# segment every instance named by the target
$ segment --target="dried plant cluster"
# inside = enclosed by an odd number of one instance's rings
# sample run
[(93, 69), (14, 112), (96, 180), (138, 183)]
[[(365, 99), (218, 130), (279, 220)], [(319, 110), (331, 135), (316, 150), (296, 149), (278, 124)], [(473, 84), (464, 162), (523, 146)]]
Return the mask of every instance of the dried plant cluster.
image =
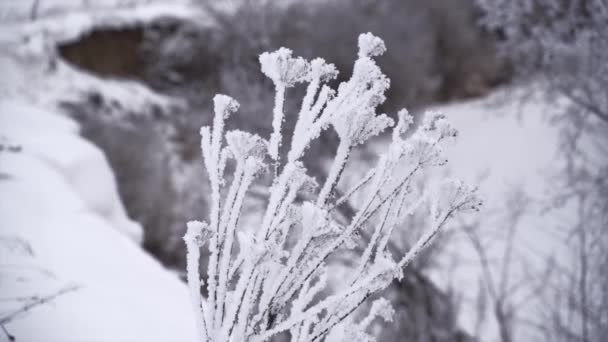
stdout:
[[(445, 164), (440, 145), (458, 134), (440, 114), (429, 114), (422, 125), (406, 139), (403, 135), (413, 122), (406, 110), (399, 111), (397, 124), (386, 114), (376, 114), (377, 108), (384, 100), (389, 81), (372, 58), (385, 53), (384, 41), (368, 33), (360, 35), (358, 58), (354, 65), (352, 77), (334, 90), (325, 83), (337, 76), (337, 69), (320, 58), (310, 61), (292, 56), (292, 51), (285, 48), (260, 55), (261, 71), (274, 82), (276, 93), (272, 124), (273, 131), (268, 141), (257, 135), (237, 130), (225, 132), (223, 122), (240, 107), (236, 101), (224, 94), (214, 97), (215, 113), (213, 127), (201, 127), (201, 146), (210, 184), (211, 207), (208, 221), (190, 221), (184, 239), (188, 249), (187, 276), (201, 341), (266, 341), (278, 334), (289, 334), (291, 341), (343, 340), (358, 341), (374, 340), (366, 330), (377, 316), (389, 321), (393, 310), (387, 300), (379, 299), (372, 304), (366, 318), (353, 314), (371, 295), (386, 287), (396, 278), (400, 278), (404, 269), (433, 239), (450, 218), (457, 212), (477, 209), (480, 203), (473, 190), (458, 181), (443, 180), (422, 190), (412, 185), (427, 169)], [(342, 176), (352, 149), (392, 126), (392, 140), (376, 165), (342, 197), (336, 198), (336, 188)], [(331, 126), (341, 140), (325, 183), (319, 185), (308, 173), (302, 159), (309, 145)], [(394, 256), (386, 249), (393, 231), (405, 217), (419, 210), (427, 210), (429, 219), (425, 232), (404, 256)], [(239, 225), (247, 192), (257, 177), (268, 171), (274, 176), (261, 225), (254, 227)], [(281, 155), (285, 92), (299, 83), (308, 83), (288, 152)], [(354, 253), (356, 267), (337, 283), (328, 281), (328, 258), (360, 243), (358, 236), (362, 230), (370, 231), (371, 237), (360, 253)], [(361, 190), (367, 194), (357, 213), (344, 225), (334, 219), (334, 211)], [(205, 278), (200, 278), (200, 250), (210, 253)], [(317, 200), (300, 202), (295, 198), (304, 191)], [(233, 161), (234, 167), (226, 168)]]

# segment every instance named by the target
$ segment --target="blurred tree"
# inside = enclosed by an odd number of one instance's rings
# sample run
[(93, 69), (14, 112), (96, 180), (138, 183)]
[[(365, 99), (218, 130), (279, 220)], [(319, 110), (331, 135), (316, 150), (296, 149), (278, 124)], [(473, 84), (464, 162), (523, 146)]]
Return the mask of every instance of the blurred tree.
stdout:
[(588, 342), (603, 341), (608, 331), (608, 283), (606, 276), (608, 248), (608, 166), (608, 124), (608, 63), (608, 1), (602, 0), (531, 0), (501, 1), (478, 0), (485, 10), (484, 25), (503, 36), (502, 53), (510, 62), (517, 76), (515, 83), (534, 81), (542, 83), (550, 99), (559, 101), (555, 111), (549, 114), (561, 131), (560, 152), (565, 161), (555, 174), (552, 198), (554, 207), (571, 209), (575, 214), (568, 218), (558, 230), (565, 234), (564, 243), (572, 253), (571, 258), (563, 264), (552, 283), (546, 303), (545, 319), (538, 325), (548, 341), (577, 341)]

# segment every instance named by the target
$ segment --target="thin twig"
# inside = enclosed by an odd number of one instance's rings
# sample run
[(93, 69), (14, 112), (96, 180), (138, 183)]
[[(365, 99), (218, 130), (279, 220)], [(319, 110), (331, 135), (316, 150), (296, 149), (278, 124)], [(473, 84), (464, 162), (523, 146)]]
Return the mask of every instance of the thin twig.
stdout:
[(36, 307), (46, 304), (63, 295), (77, 290), (81, 288), (81, 285), (73, 284), (60, 289), (57, 291), (49, 295), (40, 297), (25, 305), (11, 312), (0, 317), (0, 325), (4, 325), (11, 322), (20, 315), (25, 313)]

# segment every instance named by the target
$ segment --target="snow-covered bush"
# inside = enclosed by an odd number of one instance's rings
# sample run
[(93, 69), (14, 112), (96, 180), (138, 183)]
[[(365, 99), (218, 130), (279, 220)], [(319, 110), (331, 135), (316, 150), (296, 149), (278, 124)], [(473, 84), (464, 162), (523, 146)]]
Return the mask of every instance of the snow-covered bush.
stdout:
[[(427, 169), (445, 164), (440, 145), (457, 134), (441, 114), (430, 114), (423, 125), (407, 139), (403, 135), (413, 122), (406, 110), (399, 111), (397, 124), (386, 114), (377, 115), (376, 110), (384, 100), (390, 82), (372, 59), (385, 52), (385, 42), (369, 33), (359, 36), (359, 52), (351, 78), (334, 90), (325, 83), (338, 76), (335, 67), (319, 58), (310, 61), (292, 56), (292, 51), (284, 48), (260, 55), (261, 71), (273, 81), (276, 91), (272, 132), (268, 141), (257, 135), (241, 131), (224, 131), (225, 120), (237, 111), (239, 104), (227, 95), (216, 95), (213, 127), (205, 126), (201, 129), (202, 152), (210, 183), (211, 207), (208, 221), (190, 221), (184, 238), (188, 250), (187, 275), (201, 341), (265, 341), (278, 334), (289, 333), (292, 341), (313, 341), (325, 338), (362, 341), (374, 340), (365, 330), (377, 316), (389, 320), (392, 310), (387, 300), (375, 300), (366, 318), (356, 321), (353, 314), (370, 296), (402, 276), (403, 269), (428, 245), (456, 212), (478, 208), (479, 202), (474, 191), (458, 181), (442, 180), (422, 191), (412, 185)], [(392, 141), (379, 160), (353, 188), (336, 198), (336, 190), (352, 149), (384, 131), (392, 126)], [(325, 183), (318, 185), (301, 160), (309, 145), (331, 126), (341, 139)], [(417, 211), (429, 209), (426, 231), (404, 256), (393, 256), (387, 248), (392, 232), (405, 216)], [(273, 176), (268, 203), (258, 226), (239, 225), (247, 192), (258, 177), (266, 172)], [(337, 284), (329, 283), (328, 258), (359, 243), (358, 234), (369, 228), (372, 237), (354, 262), (355, 268)], [(286, 91), (299, 83), (308, 83), (294, 131), (291, 145), (287, 153), (280, 153), (283, 141), (282, 126)], [(336, 209), (360, 190), (369, 194), (357, 213), (344, 224), (334, 218)], [(206, 296), (201, 295), (200, 254), (202, 246), (210, 253), (206, 279)], [(303, 193), (316, 200), (300, 201)], [(226, 167), (233, 160), (234, 167)], [(225, 170), (233, 170), (230, 177)]]

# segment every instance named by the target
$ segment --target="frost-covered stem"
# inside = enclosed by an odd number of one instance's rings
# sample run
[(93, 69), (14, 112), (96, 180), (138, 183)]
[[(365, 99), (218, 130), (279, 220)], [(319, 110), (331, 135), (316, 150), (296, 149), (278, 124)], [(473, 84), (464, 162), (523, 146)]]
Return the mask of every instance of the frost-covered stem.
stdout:
[(50, 294), (42, 296), (38, 296), (34, 297), (29, 301), (25, 303), (17, 308), (11, 311), (7, 312), (3, 312), (0, 318), (0, 326), (3, 326), (7, 324), (20, 317), (34, 308), (51, 303), (55, 299), (71, 292), (77, 291), (83, 287), (77, 284), (72, 284), (62, 288)]
[[(381, 221), (379, 224), (374, 226), (374, 232), (360, 259), (360, 263), (355, 271), (352, 283), (356, 282), (364, 272), (366, 266), (371, 259), (374, 249), (377, 245), (385, 226), (392, 208), (392, 202), (389, 202), (384, 208)], [(376, 249), (376, 254), (381, 250)]]
[(318, 207), (322, 208), (325, 206), (329, 196), (337, 185), (348, 159), (350, 152), (352, 148), (350, 141), (342, 139), (338, 147), (335, 158), (323, 187), (320, 192), (316, 203)]
[[(197, 240), (197, 236), (200, 236), (200, 229), (190, 226), (192, 227), (188, 227), (188, 233), (184, 239), (187, 250), (187, 281), (196, 322), (198, 332), (201, 342), (204, 342), (209, 340), (204, 314), (203, 305), (203, 300), (201, 292), (201, 279), (199, 271), (200, 255), (200, 248)], [(199, 231), (194, 231), (196, 229)]]
[(279, 276), (276, 283), (275, 288), (274, 294), (276, 294), (292, 273), (293, 269), (297, 266), (297, 261), (301, 258), (305, 251), (308, 245), (312, 240), (312, 235), (308, 235), (300, 239), (294, 248), (288, 259), (287, 263), (282, 272)]
[(363, 215), (360, 224), (362, 224), (372, 217), (379, 208), (390, 199), (393, 199), (404, 187), (408, 185), (411, 180), (412, 176), (422, 167), (422, 163), (419, 163), (400, 183), (400, 184), (394, 187), (390, 193), (390, 194), (385, 197), (374, 209)]
[(205, 312), (207, 316), (206, 322), (208, 327), (209, 332), (215, 330), (214, 311), (216, 307), (216, 294), (217, 282), (216, 275), (218, 258), (218, 254), (219, 242), (217, 236), (214, 236), (210, 242), (210, 255), (207, 274), (208, 272), (208, 295), (209, 307), (210, 309)]
[(265, 341), (274, 335), (287, 330), (299, 323), (315, 316), (335, 305), (342, 302), (346, 298), (360, 290), (365, 289), (368, 291), (367, 287), (371, 281), (372, 281), (384, 271), (380, 272), (377, 272), (369, 276), (365, 280), (347, 288), (347, 289), (340, 293), (329, 297), (323, 300), (304, 312), (284, 321), (271, 329), (258, 336), (254, 341)]
[(293, 162), (301, 158), (306, 148), (314, 138), (315, 139), (328, 124), (329, 122), (330, 113), (323, 113), (322, 117), (317, 118), (323, 107), (329, 99), (331, 91), (331, 87), (323, 86), (315, 103), (308, 113), (306, 114), (308, 117), (307, 124), (301, 123), (299, 129), (294, 131), (291, 148), (288, 154), (288, 161)]
[(244, 170), (244, 161), (237, 161), (235, 170), (233, 176), (233, 180), (227, 195), (225, 196), (224, 204), (219, 226), (221, 243), (220, 248), (224, 242), (226, 235), (230, 218), (233, 213), (234, 206), (237, 194), (241, 186), (241, 182), (243, 178)]
[(233, 328), (234, 332), (232, 335), (236, 341), (244, 341), (248, 322), (248, 318), (254, 303), (256, 295), (260, 286), (261, 281), (262, 277), (257, 273), (252, 277), (255, 281), (250, 281), (244, 298), (240, 304), (240, 307), (238, 311), (238, 316), (236, 324), (236, 327)]
[[(359, 307), (377, 290), (381, 289), (381, 287), (375, 289), (366, 285), (367, 284), (372, 282), (375, 278), (380, 276), (385, 272), (402, 272), (409, 264), (413, 258), (426, 248), (437, 232), (441, 230), (447, 219), (451, 215), (452, 211), (450, 211), (441, 222), (441, 223), (432, 229), (434, 233), (430, 238), (427, 236), (421, 237), (408, 253), (403, 259), (408, 261), (404, 263), (400, 263), (394, 268), (380, 272), (365, 279), (368, 281), (361, 281), (356, 283), (362, 284), (358, 289), (365, 289), (365, 295), (353, 305), (351, 305), (351, 308), (342, 314), (330, 324), (310, 340), (314, 342), (326, 334), (334, 327), (355, 311)], [(345, 299), (349, 296), (355, 294), (357, 289), (355, 289), (346, 294), (342, 300), (342, 302), (349, 302)], [(326, 321), (330, 321), (332, 317), (328, 317)]]
[(234, 276), (243, 264), (245, 260), (245, 257), (241, 254), (243, 253), (239, 253), (239, 255), (236, 260), (234, 260), (229, 271), (228, 281), (229, 279), (229, 281), (234, 278)]
[(329, 209), (329, 211), (331, 211), (343, 204), (357, 191), (371, 180), (375, 174), (375, 169), (371, 169), (366, 175), (365, 177), (349, 190), (332, 205)]
[(208, 299), (211, 310), (207, 310), (207, 323), (211, 329), (217, 324), (214, 320), (213, 313), (213, 308), (217, 307), (216, 295), (217, 285), (217, 269), (219, 260), (220, 244), (222, 242), (220, 224), (220, 210), (221, 206), (220, 187), (223, 181), (222, 146), (222, 142), (224, 134), (224, 121), (230, 114), (238, 108), (238, 103), (229, 97), (224, 95), (216, 95), (214, 98), (214, 115), (212, 132), (208, 126), (201, 129), (201, 144), (205, 165), (208, 172), (211, 189), (211, 210), (210, 217), (211, 229), (215, 234), (210, 243), (210, 254), (208, 270)]
[(408, 252), (400, 261), (398, 264), (398, 269), (403, 269), (409, 265), (419, 254), (422, 251), (429, 245), (443, 227), (449, 218), (458, 207), (452, 207), (447, 213), (438, 224), (433, 227), (428, 231), (420, 238), (417, 241)]
[[(201, 142), (206, 168), (208, 172), (211, 189), (211, 209), (210, 216), (211, 228), (215, 233), (210, 242), (210, 255), (208, 269), (208, 296), (209, 304), (212, 309), (216, 307), (215, 295), (217, 284), (216, 274), (218, 258), (219, 244), (219, 224), (220, 202), (220, 183), (217, 166), (213, 164), (217, 159), (213, 153), (215, 151), (209, 135), (209, 129), (201, 131)], [(213, 310), (209, 310), (209, 317), (207, 317), (207, 323), (209, 328), (213, 330), (214, 324)], [(218, 115), (216, 112), (216, 120)], [(223, 124), (219, 126), (224, 127)], [(216, 129), (214, 127), (214, 134)]]
[(229, 262), (231, 255), (233, 238), (234, 232), (228, 232), (229, 221), (236, 205), (235, 201), (239, 190), (241, 186), (241, 181), (243, 177), (243, 162), (238, 160), (234, 175), (234, 178), (224, 204), (224, 208), (221, 220), (220, 229), (219, 258), (218, 262), (219, 266), (217, 270), (219, 279), (216, 298), (217, 302), (214, 321), (216, 322), (216, 330), (221, 325), (224, 312), (225, 298), (228, 285)]
[[(226, 292), (228, 288), (230, 277), (230, 266), (237, 224), (245, 197), (245, 195), (253, 181), (253, 173), (255, 172), (251, 167), (247, 167), (252, 159), (247, 162), (241, 161), (237, 162), (237, 169), (241, 169), (236, 173), (239, 180), (235, 185), (238, 189), (231, 204), (231, 210), (227, 213), (229, 217), (226, 224), (226, 232), (222, 250), (222, 256), (219, 271), (219, 279), (220, 279), (218, 295), (218, 303), (225, 303), (226, 299)], [(218, 308), (219, 323), (223, 319), (224, 309)], [(246, 164), (244, 168), (242, 164)]]
[(305, 129), (311, 124), (315, 117), (311, 117), (311, 111), (314, 99), (319, 87), (320, 83), (318, 78), (310, 82), (307, 88), (306, 94), (303, 100), (300, 112), (294, 130), (292, 141), (296, 141), (300, 135), (304, 133)]
[[(313, 279), (309, 279), (301, 290), (299, 295), (294, 302), (292, 308), (292, 312), (299, 313), (303, 312), (308, 304), (311, 302), (315, 295), (319, 293), (326, 285), (327, 279), (326, 273), (324, 273), (319, 276), (317, 281), (314, 286), (310, 286)], [(308, 341), (307, 337), (309, 333), (311, 322), (310, 320), (305, 320), (298, 326), (292, 329), (292, 337), (295, 342), (299, 341), (303, 342)]]
[[(301, 258), (306, 248), (312, 239), (312, 235), (306, 233), (296, 244), (291, 252), (285, 265), (273, 283), (273, 287), (267, 292), (271, 295), (268, 299), (264, 298), (262, 299), (270, 304), (279, 293), (282, 287), (293, 273), (294, 268), (296, 268), (298, 260)], [(254, 322), (259, 321), (269, 308), (267, 304), (264, 311), (258, 314)], [(317, 227), (307, 227), (313, 229)], [(304, 284), (308, 284), (307, 280)]]
[[(398, 185), (381, 201), (373, 209), (368, 211), (369, 208), (379, 192), (379, 188), (377, 188), (373, 195), (368, 198), (367, 202), (364, 206), (364, 209), (359, 211), (351, 223), (337, 238), (330, 242), (326, 248), (314, 259), (308, 263), (312, 265), (305, 273), (304, 280), (307, 280), (320, 266), (326, 258), (345, 242), (347, 238), (364, 224), (367, 220), (373, 216), (375, 212), (385, 204), (388, 200), (393, 198), (397, 193), (411, 178), (421, 165), (419, 163), (399, 185)], [(289, 291), (288, 299), (292, 297), (298, 289), (297, 285)]]
[(283, 200), (281, 205), (278, 210), (269, 228), (266, 238), (270, 237), (283, 220), (286, 218), (288, 211), (289, 206), (294, 202), (298, 192), (299, 187), (295, 186), (291, 186)]
[(299, 312), (303, 311), (305, 304), (305, 298), (308, 294), (311, 289), (311, 284), (313, 279), (311, 278), (303, 284), (302, 288), (298, 296), (293, 302), (292, 308), (292, 312)]
[(272, 185), (270, 198), (266, 210), (262, 224), (262, 228), (258, 233), (260, 238), (265, 239), (277, 212), (286, 194), (289, 179), (294, 171), (293, 163), (288, 163), (283, 169), (276, 182)]
[(328, 326), (324, 328), (317, 334), (310, 339), (310, 342), (313, 342), (318, 340), (327, 334), (333, 328), (351, 314), (358, 308), (371, 296), (372, 292), (369, 292), (364, 296), (357, 302), (348, 310), (339, 316)]
[[(398, 196), (397, 202), (398, 202), (397, 208), (398, 208), (396, 215), (392, 217), (392, 221), (389, 225), (389, 229), (383, 235), (379, 243), (378, 250), (385, 250), (388, 245), (392, 232), (397, 224), (398, 220), (400, 220), (403, 214), (402, 215), (403, 208), (407, 193), (404, 189)], [(405, 212), (406, 214), (411, 212), (421, 204), (426, 197), (425, 195), (422, 195), (413, 205), (409, 206)]]
[(277, 168), (279, 163), (279, 151), (282, 140), (282, 136), (281, 129), (284, 118), (284, 108), (285, 92), (286, 88), (284, 84), (278, 83), (275, 87), (276, 92), (275, 99), (275, 103), (273, 111), (273, 118), (272, 123), (273, 131), (270, 137), (269, 146), (269, 154), (276, 164)]
[[(293, 287), (287, 289), (285, 293), (285, 297), (291, 299), (301, 287), (301, 284), (305, 283), (317, 270), (322, 265), (324, 260), (339, 247), (354, 230), (354, 223), (358, 221), (365, 211), (365, 210), (358, 212), (352, 223), (335, 239), (329, 243), (327, 247), (313, 259), (305, 264), (311, 265), (305, 271), (301, 273), (300, 279), (296, 279)], [(375, 198), (375, 195), (369, 197), (365, 206), (366, 208), (369, 207)]]
[[(447, 220), (458, 207), (456, 207), (449, 210), (439, 224), (434, 227), (422, 237), (417, 242), (408, 252), (397, 265), (396, 269), (401, 271), (411, 263), (430, 243), (447, 222)], [(364, 302), (366, 301), (373, 292), (368, 290), (363, 298), (359, 301), (348, 311), (332, 324), (323, 330), (311, 340), (314, 341), (326, 334), (332, 328), (353, 312)], [(354, 294), (354, 291), (350, 292)]]
[(219, 329), (219, 336), (216, 341), (230, 341), (229, 337), (235, 322), (237, 312), (242, 304), (245, 293), (251, 280), (256, 273), (253, 264), (247, 266), (245, 270), (240, 276), (243, 278), (240, 278), (234, 291), (229, 305), (227, 311), (226, 316), (222, 325)]
[(297, 261), (300, 257), (298, 255), (292, 254), (289, 259), (287, 263), (281, 272), (273, 282), (271, 287), (267, 292), (269, 297), (261, 298), (261, 305), (264, 309), (254, 318), (254, 322), (257, 324), (267, 313), (270, 309), (282, 286), (286, 283), (293, 271), (296, 266)]

